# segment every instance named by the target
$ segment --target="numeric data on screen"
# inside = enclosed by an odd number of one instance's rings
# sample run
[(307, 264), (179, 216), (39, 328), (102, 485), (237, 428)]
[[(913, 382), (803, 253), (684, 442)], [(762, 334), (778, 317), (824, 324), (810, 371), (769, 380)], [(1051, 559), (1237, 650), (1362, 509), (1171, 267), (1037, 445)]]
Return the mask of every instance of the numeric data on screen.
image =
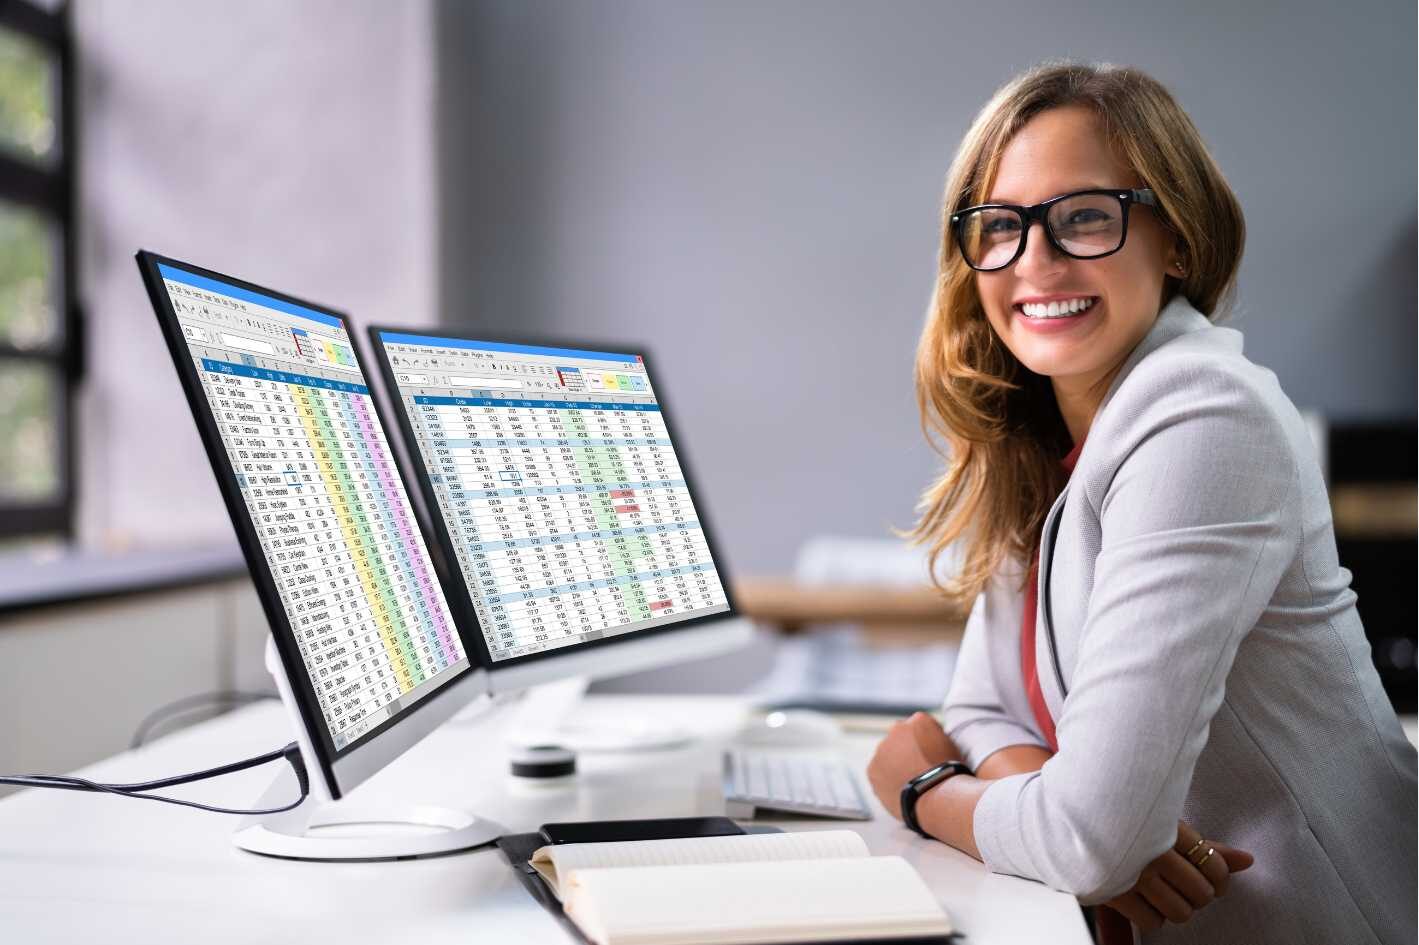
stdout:
[(728, 610), (727, 600), (702, 526), (642, 358), (636, 356), (388, 333), (380, 336), (419, 452), (495, 662)]
[(342, 321), (327, 314), (164, 265), (163, 280), (263, 552), (336, 750), (345, 748), (470, 666), (451, 615)]

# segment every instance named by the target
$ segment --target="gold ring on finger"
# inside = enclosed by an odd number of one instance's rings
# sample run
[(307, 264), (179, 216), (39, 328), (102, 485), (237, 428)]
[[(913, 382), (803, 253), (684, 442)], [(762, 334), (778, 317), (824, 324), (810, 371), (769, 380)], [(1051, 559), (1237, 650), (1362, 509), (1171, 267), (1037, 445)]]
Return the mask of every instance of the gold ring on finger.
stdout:
[(1196, 861), (1194, 865), (1200, 869), (1204, 866), (1207, 861), (1212, 857), (1215, 852), (1214, 848), (1209, 846), (1205, 854), (1200, 859)]
[(1206, 844), (1206, 840), (1201, 838), (1184, 854), (1184, 858), (1191, 862), (1193, 856), (1200, 848)]

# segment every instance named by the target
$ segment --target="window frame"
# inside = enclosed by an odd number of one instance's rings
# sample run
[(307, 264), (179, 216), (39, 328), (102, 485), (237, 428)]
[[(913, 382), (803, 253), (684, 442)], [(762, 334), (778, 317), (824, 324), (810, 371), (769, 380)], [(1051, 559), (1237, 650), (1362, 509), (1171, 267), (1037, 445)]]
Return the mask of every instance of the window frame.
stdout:
[(54, 407), (57, 488), (52, 497), (36, 502), (0, 500), (0, 541), (42, 534), (57, 534), (67, 540), (74, 538), (76, 486), (76, 461), (74, 439), (76, 392), (84, 372), (83, 313), (77, 301), (77, 247), (75, 185), (76, 130), (76, 76), (69, 5), (63, 2), (53, 11), (43, 9), (26, 0), (0, 4), (0, 26), (41, 45), (53, 61), (60, 90), (55, 102), (59, 143), (54, 158), (39, 164), (0, 150), (0, 199), (40, 213), (56, 228), (60, 258), (52, 288), (61, 325), (54, 339), (42, 347), (22, 348), (0, 339), (0, 364), (41, 365), (52, 370), (60, 382)]

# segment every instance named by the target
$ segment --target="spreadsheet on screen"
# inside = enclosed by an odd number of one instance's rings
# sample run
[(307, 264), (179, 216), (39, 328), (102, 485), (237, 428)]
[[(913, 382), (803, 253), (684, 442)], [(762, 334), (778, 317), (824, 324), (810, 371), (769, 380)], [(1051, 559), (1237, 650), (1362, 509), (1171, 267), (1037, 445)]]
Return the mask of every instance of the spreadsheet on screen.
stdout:
[(434, 569), (342, 320), (325, 313), (167, 265), (159, 265), (163, 281), (289, 621), (334, 747), (342, 751), (470, 666)]
[(495, 662), (730, 610), (727, 598), (644, 361), (637, 355), (383, 332), (379, 334), (412, 435)]

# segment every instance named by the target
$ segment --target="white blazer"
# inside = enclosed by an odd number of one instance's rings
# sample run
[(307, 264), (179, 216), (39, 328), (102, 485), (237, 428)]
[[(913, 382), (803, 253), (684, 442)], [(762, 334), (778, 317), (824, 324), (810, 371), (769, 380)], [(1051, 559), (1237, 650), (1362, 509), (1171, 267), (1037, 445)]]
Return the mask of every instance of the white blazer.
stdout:
[[(1043, 695), (1056, 722), (1059, 750), (1040, 771), (1003, 778), (987, 788), (974, 814), (975, 840), (989, 869), (1039, 880), (1093, 905), (1128, 890), (1144, 866), (1173, 846), (1180, 818), (1213, 839), (1253, 852), (1257, 863), (1233, 879), (1229, 892), (1184, 923), (1139, 936), (1145, 943), (1412, 944), (1416, 941), (1416, 759), (1376, 674), (1346, 569), (1338, 563), (1329, 502), (1315, 452), (1302, 420), (1272, 373), (1243, 357), (1241, 332), (1215, 325), (1180, 297), (1166, 306), (1109, 387), (1070, 479), (1045, 520), (1037, 593), (1036, 659)], [(1025, 696), (1020, 666), (1021, 571), (1013, 565), (996, 575), (973, 606), (944, 710), (945, 727), (972, 767), (1007, 744), (1045, 745)]]

